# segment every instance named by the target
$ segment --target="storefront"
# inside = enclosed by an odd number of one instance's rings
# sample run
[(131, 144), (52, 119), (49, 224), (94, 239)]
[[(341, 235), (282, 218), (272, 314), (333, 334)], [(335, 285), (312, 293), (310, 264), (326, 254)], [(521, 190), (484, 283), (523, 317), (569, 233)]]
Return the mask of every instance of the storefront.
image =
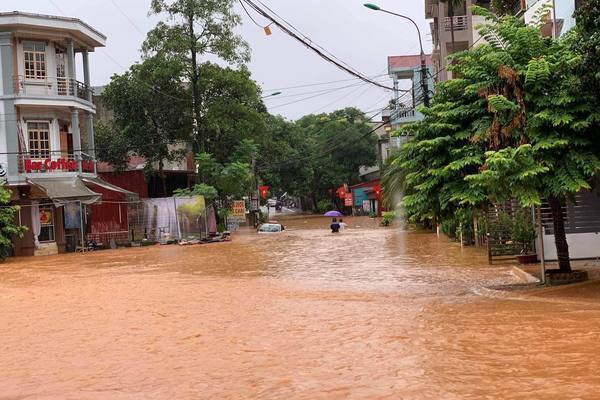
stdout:
[(16, 256), (27, 256), (56, 254), (74, 250), (81, 245), (85, 230), (85, 223), (87, 219), (87, 206), (100, 201), (101, 195), (89, 189), (80, 178), (75, 176), (62, 178), (27, 178), (27, 185), (11, 186), (12, 196), (12, 204), (20, 206), (20, 210), (15, 217), (18, 223), (28, 228), (23, 237), (14, 239), (14, 252)]
[(381, 216), (381, 213), (385, 211), (381, 201), (382, 195), (382, 191), (379, 179), (358, 184), (350, 187), (352, 193), (353, 203), (353, 210), (355, 215), (372, 215)]

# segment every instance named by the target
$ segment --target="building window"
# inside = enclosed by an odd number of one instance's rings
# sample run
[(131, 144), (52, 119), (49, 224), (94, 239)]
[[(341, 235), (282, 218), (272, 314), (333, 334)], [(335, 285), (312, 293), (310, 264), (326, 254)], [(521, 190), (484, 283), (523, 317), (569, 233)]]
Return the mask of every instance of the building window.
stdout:
[(50, 157), (50, 141), (49, 122), (27, 122), (28, 137), (29, 143), (29, 153), (31, 158), (38, 159), (45, 159)]
[(23, 42), (23, 46), (25, 65), (25, 78), (30, 79), (46, 79), (46, 46), (44, 42)]
[(40, 234), (38, 237), (39, 242), (51, 242), (55, 240), (54, 223), (54, 210), (52, 206), (39, 206), (40, 220), (40, 225), (41, 227)]

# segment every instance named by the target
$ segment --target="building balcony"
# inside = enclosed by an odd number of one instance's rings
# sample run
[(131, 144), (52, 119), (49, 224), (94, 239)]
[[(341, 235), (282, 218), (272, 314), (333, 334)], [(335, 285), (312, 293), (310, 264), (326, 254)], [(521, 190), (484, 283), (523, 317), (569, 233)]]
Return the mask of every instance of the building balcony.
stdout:
[(394, 110), (390, 118), (393, 129), (397, 129), (402, 125), (414, 122), (420, 121), (423, 117), (423, 115), (411, 107), (402, 107)]
[(20, 75), (14, 78), (14, 88), (17, 96), (22, 98), (43, 99), (73, 100), (80, 101), (84, 101), (92, 106), (92, 88), (77, 80), (65, 77), (48, 77), (41, 79), (30, 79)]
[(444, 28), (446, 32), (450, 32), (453, 26), (455, 32), (458, 31), (465, 31), (469, 29), (469, 17), (465, 15), (464, 16), (444, 17)]
[(19, 174), (31, 177), (45, 177), (86, 174), (96, 175), (96, 161), (90, 156), (84, 153), (69, 153), (61, 151), (41, 151), (39, 152), (19, 153), (17, 156), (18, 170)]

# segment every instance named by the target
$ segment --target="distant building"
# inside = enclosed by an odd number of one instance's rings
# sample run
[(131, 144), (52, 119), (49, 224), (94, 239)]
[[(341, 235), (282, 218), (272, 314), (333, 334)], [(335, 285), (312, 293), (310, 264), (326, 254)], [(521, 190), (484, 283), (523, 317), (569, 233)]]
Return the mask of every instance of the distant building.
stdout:
[(550, 37), (559, 37), (575, 26), (576, 22), (573, 16), (574, 13), (582, 1), (578, 0), (526, 0), (526, 4), (527, 8), (524, 14), (525, 22), (530, 23), (538, 11), (543, 7), (548, 8), (548, 12), (541, 18), (546, 22), (542, 27), (542, 35)]

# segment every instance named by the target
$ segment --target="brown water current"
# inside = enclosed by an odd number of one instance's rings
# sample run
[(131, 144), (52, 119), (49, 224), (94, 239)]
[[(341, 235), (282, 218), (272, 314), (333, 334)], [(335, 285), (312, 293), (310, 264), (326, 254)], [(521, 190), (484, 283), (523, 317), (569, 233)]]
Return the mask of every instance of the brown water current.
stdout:
[(348, 219), (350, 229), (336, 236), (326, 231), (327, 219), (299, 218), (287, 220), (288, 230), (276, 235), (239, 234), (229, 243), (185, 247), (165, 246), (13, 260), (0, 265), (0, 399), (487, 399), (600, 399), (600, 304), (571, 302), (532, 296), (522, 300), (479, 296), (477, 292), (484, 286), (515, 282), (508, 266), (488, 266), (484, 251), (462, 247), (431, 234), (379, 228), (369, 219)]

